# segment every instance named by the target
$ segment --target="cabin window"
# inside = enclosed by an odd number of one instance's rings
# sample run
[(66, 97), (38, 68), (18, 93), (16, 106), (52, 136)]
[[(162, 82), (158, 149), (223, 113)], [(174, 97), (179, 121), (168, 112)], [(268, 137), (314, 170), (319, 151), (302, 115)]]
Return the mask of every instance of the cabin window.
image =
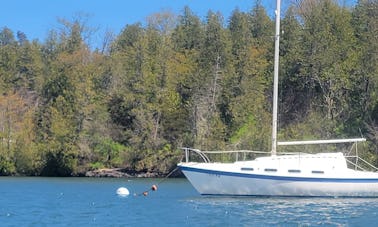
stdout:
[(288, 172), (291, 173), (299, 173), (302, 171), (295, 169), (289, 169)]
[(324, 174), (324, 171), (314, 170), (311, 172), (314, 174)]
[(244, 171), (252, 171), (255, 169), (247, 167), (242, 167), (241, 170)]
[(270, 168), (266, 168), (265, 170), (264, 168), (264, 171), (269, 172), (277, 172), (277, 169)]

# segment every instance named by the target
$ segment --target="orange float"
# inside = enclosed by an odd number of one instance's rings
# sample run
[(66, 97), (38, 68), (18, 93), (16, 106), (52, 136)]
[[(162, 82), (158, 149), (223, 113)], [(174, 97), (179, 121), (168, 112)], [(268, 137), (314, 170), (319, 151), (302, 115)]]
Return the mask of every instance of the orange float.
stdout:
[(157, 186), (156, 185), (152, 185), (151, 189), (153, 190), (151, 191), (156, 191), (157, 190)]

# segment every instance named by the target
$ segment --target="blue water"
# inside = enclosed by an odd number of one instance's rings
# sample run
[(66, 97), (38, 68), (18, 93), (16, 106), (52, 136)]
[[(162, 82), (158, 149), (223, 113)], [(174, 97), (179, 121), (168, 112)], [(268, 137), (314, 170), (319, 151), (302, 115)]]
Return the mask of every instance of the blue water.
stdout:
[[(0, 177), (0, 226), (376, 226), (378, 219), (378, 199), (372, 198), (272, 198), (250, 197), (201, 197), (185, 179), (170, 179), (158, 185), (158, 190), (149, 192), (148, 196), (133, 196), (149, 189), (154, 184), (160, 181), (159, 179), (130, 179), (88, 178), (28, 178)], [(127, 187), (132, 195), (126, 197), (116, 196), (116, 190), (120, 187)]]

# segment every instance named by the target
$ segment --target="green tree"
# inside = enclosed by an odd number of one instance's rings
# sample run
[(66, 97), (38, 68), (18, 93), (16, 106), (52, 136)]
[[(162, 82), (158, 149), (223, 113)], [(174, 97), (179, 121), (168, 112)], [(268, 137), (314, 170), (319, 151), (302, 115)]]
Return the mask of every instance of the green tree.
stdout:
[(194, 50), (199, 49), (202, 45), (203, 35), (203, 31), (201, 22), (199, 17), (194, 14), (188, 6), (185, 6), (183, 10), (183, 14), (178, 17), (178, 25), (174, 29), (172, 35), (172, 39), (175, 49), (182, 52), (185, 50)]
[[(368, 138), (373, 142), (376, 151), (378, 139), (378, 104), (377, 100), (378, 80), (378, 38), (376, 34), (378, 33), (378, 24), (377, 20), (378, 16), (378, 2), (375, 0), (362, 0), (358, 2), (353, 11), (353, 18), (352, 22), (356, 38), (357, 38), (356, 51), (358, 58), (358, 62), (353, 71), (354, 86), (353, 92), (350, 98), (353, 105), (352, 111), (354, 111), (352, 116), (360, 116), (356, 119), (362, 119), (366, 122)], [(356, 128), (362, 123), (358, 121), (356, 122), (351, 121), (347, 122), (355, 127), (352, 128)]]
[(46, 163), (41, 173), (43, 175), (51, 175), (66, 176), (75, 171), (75, 154), (77, 151), (75, 147), (75, 143), (77, 139), (77, 125), (79, 125), (76, 118), (75, 98), (73, 88), (75, 87), (70, 82), (69, 78), (63, 74), (59, 74), (49, 80), (43, 87), (43, 94), (44, 100), (43, 104), (39, 107), (37, 121), (38, 128), (37, 135), (37, 140), (40, 145), (42, 152), (42, 158)]
[(79, 154), (79, 148), (80, 134), (83, 129), (83, 121), (88, 113), (86, 107), (92, 104), (93, 87), (92, 83), (93, 75), (87, 68), (90, 62), (88, 48), (82, 39), (84, 27), (77, 20), (73, 23), (64, 23), (65, 27), (61, 32), (60, 37), (53, 50), (46, 60), (48, 64), (46, 71), (45, 80), (41, 93), (43, 100), (39, 108), (37, 118), (38, 131), (37, 134), (37, 140), (43, 155), (42, 159), (46, 161), (41, 173), (43, 175), (50, 175), (67, 176), (77, 171), (77, 162)]
[(250, 28), (250, 15), (237, 10), (231, 15), (229, 27), (232, 40), (232, 60), (234, 72), (231, 77), (228, 77), (226, 88), (229, 88), (227, 93), (229, 98), (228, 104), (232, 119), (230, 126), (229, 139), (234, 148), (241, 149), (267, 149), (267, 142), (265, 138), (269, 138), (268, 134), (269, 130), (270, 115), (268, 115), (266, 105), (267, 101), (265, 95), (269, 84), (267, 74), (269, 65), (266, 58), (268, 50), (264, 47), (259, 45)]
[[(179, 139), (181, 146), (193, 146), (195, 142), (196, 128), (195, 106), (194, 103), (198, 96), (197, 93), (203, 81), (201, 76), (199, 67), (200, 61), (200, 55), (203, 44), (205, 31), (199, 17), (197, 16), (186, 6), (183, 10), (183, 14), (179, 16), (179, 21), (172, 34), (172, 41), (175, 52), (173, 57), (169, 60), (170, 70), (169, 72), (176, 83), (176, 90), (181, 101), (178, 111), (174, 113), (174, 118), (177, 123), (175, 127), (180, 130), (174, 131), (183, 136)], [(172, 126), (167, 127), (172, 129)], [(177, 135), (175, 135), (176, 139), (177, 142)]]
[(16, 138), (14, 146), (14, 163), (18, 174), (27, 175), (35, 175), (39, 174), (43, 164), (41, 157), (40, 151), (35, 141), (35, 126), (34, 121), (35, 107), (35, 103), (29, 101), (29, 105), (34, 103), (34, 105), (28, 106), (20, 116), (23, 119), (20, 123), (20, 130), (15, 134)]
[(298, 19), (297, 9), (293, 6), (286, 11), (286, 14), (282, 21), (281, 31), (280, 60), (280, 85), (279, 89), (280, 91), (279, 95), (280, 101), (279, 109), (280, 117), (280, 123), (282, 128), (295, 122), (304, 121), (308, 116), (309, 112), (311, 112), (311, 99), (313, 96), (313, 90), (309, 89), (310, 83), (304, 72), (305, 50), (303, 40), (303, 28)]
[(19, 75), (20, 79), (19, 85), (25, 89), (31, 91), (39, 91), (40, 93), (43, 81), (42, 77), (43, 71), (43, 67), (42, 58), (40, 52), (41, 45), (36, 42), (30, 43), (26, 41), (22, 41), (23, 45), (19, 46), (19, 52), (17, 62), (17, 71)]
[(18, 47), (13, 33), (10, 29), (5, 27), (1, 30), (0, 35), (0, 76), (1, 74), (0, 81), (0, 87), (3, 92), (8, 92), (8, 91), (12, 92), (14, 87), (18, 84), (19, 78), (16, 67)]
[(263, 46), (264, 48), (271, 47), (272, 39), (274, 32), (274, 24), (268, 15), (265, 8), (263, 6), (261, 2), (262, 1), (256, 1), (256, 3), (249, 14), (250, 15), (249, 20), (250, 27), (253, 38), (254, 44), (259, 46)]
[(351, 14), (344, 8), (340, 8), (333, 1), (329, 0), (316, 3), (309, 7), (302, 5), (305, 9), (301, 15), (304, 21), (304, 33), (303, 40), (305, 45), (304, 49), (306, 52), (304, 65), (305, 69), (303, 73), (308, 79), (310, 85), (308, 89), (312, 90), (314, 95), (311, 108), (324, 114), (326, 118), (331, 120), (341, 126), (333, 128), (332, 132), (328, 132), (322, 137), (328, 137), (331, 135), (339, 134), (343, 129), (345, 121), (344, 117), (348, 114), (346, 110), (349, 108), (347, 98), (352, 87), (350, 77), (350, 73), (356, 65), (356, 59), (354, 53), (354, 49), (355, 41), (353, 35), (353, 30), (350, 24)]
[(223, 16), (219, 13), (217, 14), (209, 11), (207, 17), (207, 22), (205, 26), (205, 31), (204, 35), (203, 46), (199, 55), (199, 80), (195, 81), (194, 88), (196, 89), (193, 98), (194, 127), (196, 138), (196, 145), (205, 149), (219, 149), (225, 146), (225, 126), (222, 121), (220, 112), (218, 110), (218, 106), (221, 102), (222, 86), (227, 69), (230, 45), (227, 31), (223, 27)]

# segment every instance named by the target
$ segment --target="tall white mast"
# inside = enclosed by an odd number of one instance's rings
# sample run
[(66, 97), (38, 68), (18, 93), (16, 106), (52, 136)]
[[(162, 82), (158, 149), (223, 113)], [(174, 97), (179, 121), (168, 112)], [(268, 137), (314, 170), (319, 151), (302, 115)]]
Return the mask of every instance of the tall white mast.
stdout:
[(279, 49), (280, 27), (280, 8), (281, 0), (277, 0), (276, 3), (276, 9), (275, 14), (276, 18), (275, 27), (275, 43), (274, 64), (274, 70), (273, 91), (273, 102), (272, 133), (272, 148), (271, 153), (272, 155), (276, 155), (277, 149), (277, 126), (278, 104), (278, 82), (279, 60)]

